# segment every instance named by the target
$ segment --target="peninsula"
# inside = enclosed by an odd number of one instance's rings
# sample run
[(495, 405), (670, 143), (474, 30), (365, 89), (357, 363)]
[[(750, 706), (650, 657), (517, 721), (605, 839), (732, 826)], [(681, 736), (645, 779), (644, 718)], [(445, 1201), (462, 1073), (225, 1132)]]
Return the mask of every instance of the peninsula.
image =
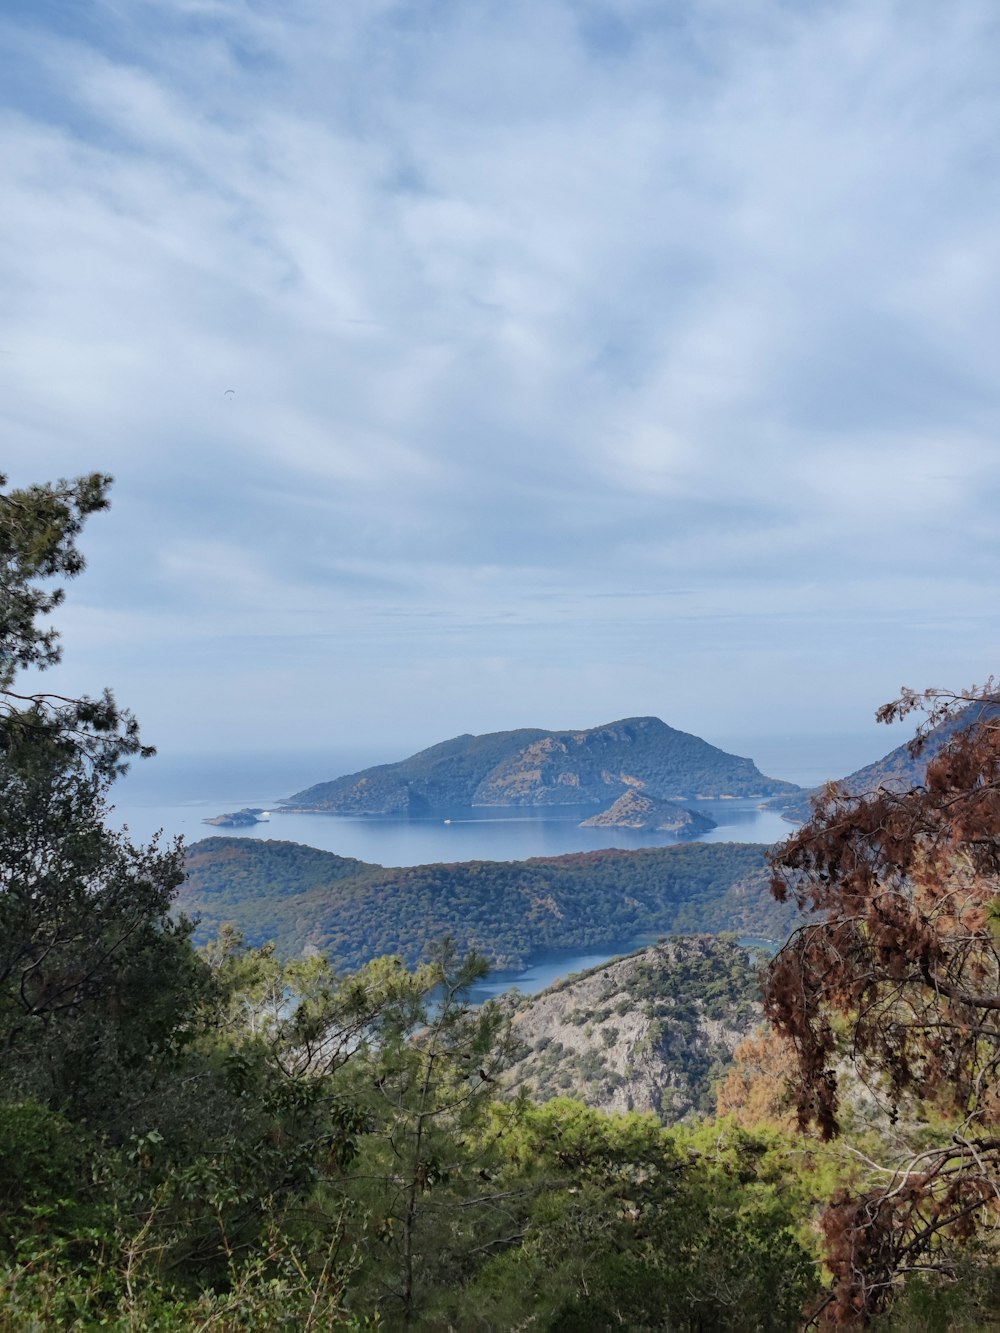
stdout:
[(215, 836), (186, 847), (186, 879), (177, 896), (178, 909), (197, 920), (196, 940), (211, 940), (225, 922), (234, 922), (250, 944), (273, 943), (280, 957), (323, 952), (338, 969), (353, 969), (382, 954), (399, 955), (408, 966), (422, 961), (437, 942), (449, 935), (461, 952), (476, 948), (497, 968), (518, 970), (540, 952), (615, 949), (647, 934), (734, 931), (740, 935), (784, 940), (798, 919), (795, 904), (777, 903), (770, 892), (763, 845), (693, 842), (634, 850), (611, 849), (515, 862), (474, 862), (389, 868), (294, 843), (233, 836)]

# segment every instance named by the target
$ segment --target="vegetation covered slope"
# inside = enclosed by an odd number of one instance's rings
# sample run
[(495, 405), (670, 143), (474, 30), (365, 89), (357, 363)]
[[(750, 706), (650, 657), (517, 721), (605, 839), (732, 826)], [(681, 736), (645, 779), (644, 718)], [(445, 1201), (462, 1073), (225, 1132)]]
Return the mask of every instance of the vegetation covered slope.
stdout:
[(615, 948), (647, 933), (732, 930), (784, 940), (795, 918), (794, 909), (774, 902), (767, 888), (763, 847), (749, 844), (690, 844), (630, 851), (606, 850), (519, 862), (477, 862), (386, 869), (293, 843), (215, 836), (192, 845), (187, 853), (188, 878), (179, 895), (178, 906), (200, 918), (199, 934), (209, 939), (224, 922), (235, 922), (251, 942), (273, 941), (287, 957), (317, 948), (341, 967), (355, 967), (382, 953), (398, 954), (411, 965), (446, 935), (462, 949), (476, 948), (499, 967), (523, 967), (538, 950)]
[(554, 732), (527, 729), (477, 736), (463, 735), (426, 749), (398, 763), (382, 765), (310, 787), (288, 799), (293, 808), (345, 813), (390, 814), (475, 806), (543, 805), (605, 805), (633, 787), (660, 799), (732, 796), (768, 796), (796, 790), (795, 785), (763, 776), (750, 759), (731, 755), (695, 736), (671, 728), (655, 717), (628, 719), (587, 730)]
[(730, 1065), (734, 1049), (762, 1020), (759, 967), (732, 935), (676, 937), (561, 982), (536, 995), (516, 1001), (513, 1030), (524, 1051), (510, 1073), (508, 1083), (539, 1101), (568, 1095), (607, 1112), (652, 1111), (667, 1125), (693, 1112), (709, 1113), (714, 1107), (713, 1081)]

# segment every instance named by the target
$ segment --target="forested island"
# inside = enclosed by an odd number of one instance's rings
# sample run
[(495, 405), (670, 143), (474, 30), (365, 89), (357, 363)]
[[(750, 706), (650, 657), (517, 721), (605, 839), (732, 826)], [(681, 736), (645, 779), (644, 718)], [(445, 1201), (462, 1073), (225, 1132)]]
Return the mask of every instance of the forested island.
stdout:
[(282, 802), (289, 809), (347, 814), (417, 814), (463, 807), (591, 805), (604, 808), (632, 789), (659, 800), (688, 800), (724, 797), (762, 797), (798, 791), (794, 784), (764, 776), (748, 758), (731, 755), (693, 735), (675, 730), (656, 718), (640, 716), (577, 732), (524, 729), (477, 736), (465, 735), (437, 744), (398, 763), (381, 765), (315, 785)]

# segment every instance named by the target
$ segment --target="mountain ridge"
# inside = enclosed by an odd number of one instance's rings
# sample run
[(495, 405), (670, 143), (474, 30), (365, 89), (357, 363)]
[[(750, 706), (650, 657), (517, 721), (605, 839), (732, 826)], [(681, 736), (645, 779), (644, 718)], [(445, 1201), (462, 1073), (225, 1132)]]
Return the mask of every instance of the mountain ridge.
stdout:
[[(876, 760), (835, 781), (835, 785), (845, 790), (852, 796), (861, 796), (882, 789), (900, 793), (921, 785), (924, 780), (928, 763), (956, 734), (972, 726), (982, 719), (1000, 715), (1000, 709), (973, 703), (957, 715), (949, 718), (928, 732), (915, 754), (912, 740), (903, 743)], [(827, 784), (774, 796), (766, 802), (767, 808), (778, 811), (791, 822), (804, 822), (810, 818), (814, 802), (820, 801)]]

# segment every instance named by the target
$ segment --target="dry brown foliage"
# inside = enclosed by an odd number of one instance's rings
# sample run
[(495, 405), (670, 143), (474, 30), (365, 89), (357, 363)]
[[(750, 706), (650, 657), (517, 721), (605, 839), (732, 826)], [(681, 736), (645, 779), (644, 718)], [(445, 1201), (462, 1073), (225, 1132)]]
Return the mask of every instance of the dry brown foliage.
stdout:
[(733, 1063), (718, 1085), (716, 1093), (718, 1115), (730, 1117), (746, 1129), (766, 1124), (790, 1128), (795, 1122), (793, 1107), (793, 1076), (796, 1071), (795, 1053), (791, 1043), (772, 1028), (757, 1029), (734, 1049)]
[(771, 965), (765, 989), (765, 1013), (794, 1047), (797, 1069), (795, 1105), (800, 1126), (815, 1124), (826, 1139), (839, 1131), (836, 1063), (847, 1055), (886, 1101), (892, 1117), (904, 1096), (926, 1103), (951, 1131), (938, 1136), (938, 1146), (881, 1171), (882, 1181), (864, 1195), (833, 1199), (823, 1222), (835, 1287), (825, 1315), (840, 1323), (862, 1322), (887, 1307), (902, 1275), (918, 1269), (952, 1272), (955, 1245), (996, 1218), (1000, 1191), (1000, 953), (998, 947), (1000, 873), (1000, 694), (991, 680), (983, 691), (909, 693), (881, 712), (887, 721), (923, 706), (928, 717), (912, 745), (919, 754), (933, 725), (954, 733), (928, 763), (924, 785), (903, 794), (882, 790), (854, 797), (831, 784), (816, 804), (812, 818), (773, 858), (772, 890), (781, 901), (790, 896), (815, 917), (794, 935)]

